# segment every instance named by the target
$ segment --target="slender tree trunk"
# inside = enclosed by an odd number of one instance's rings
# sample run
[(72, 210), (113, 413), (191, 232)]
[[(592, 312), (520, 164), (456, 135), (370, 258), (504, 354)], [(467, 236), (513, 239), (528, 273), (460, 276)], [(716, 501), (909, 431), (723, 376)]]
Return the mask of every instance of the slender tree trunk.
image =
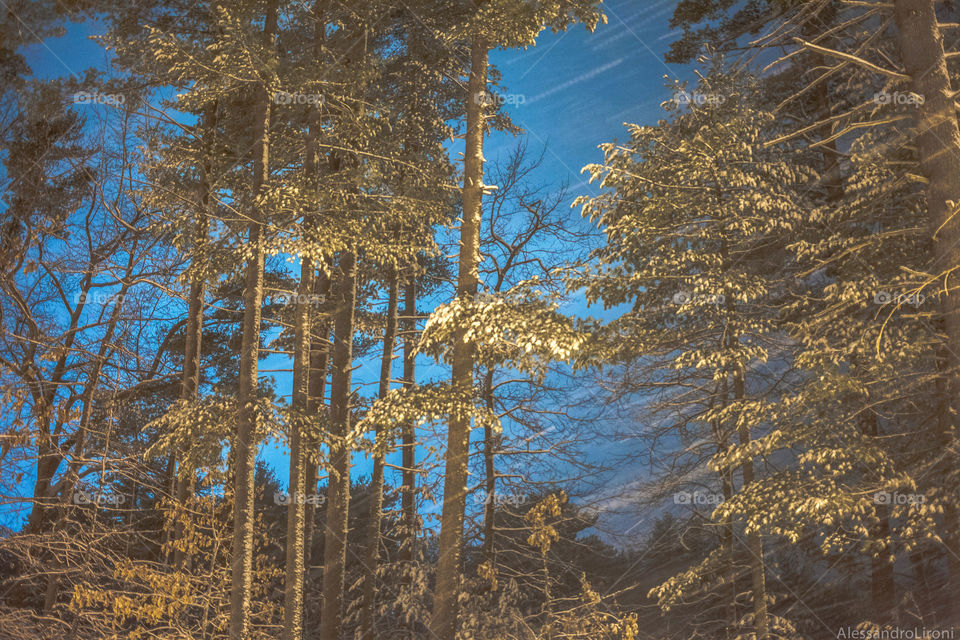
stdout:
[[(183, 378), (180, 397), (184, 400), (195, 401), (199, 393), (200, 345), (201, 341), (204, 309), (204, 284), (202, 276), (197, 276), (191, 284), (186, 339), (185, 358), (183, 368)], [(180, 469), (177, 474), (176, 487), (176, 501), (181, 507), (185, 506), (194, 490), (194, 478), (185, 476), (186, 470)], [(189, 557), (185, 550), (178, 546), (174, 551), (173, 565), (180, 570), (189, 564)], [(185, 535), (185, 523), (179, 518), (174, 527), (174, 539), (179, 543)], [(198, 223), (202, 228), (204, 242), (207, 238), (205, 219), (204, 224)], [(198, 230), (198, 239), (202, 232)]]
[[(189, 295), (187, 324), (185, 330), (185, 344), (180, 399), (187, 401), (195, 401), (199, 393), (205, 286), (205, 279), (202, 268), (198, 273), (193, 274)], [(203, 163), (200, 188), (200, 201), (201, 207), (196, 224), (194, 246), (195, 259), (203, 260), (202, 252), (208, 240), (210, 203), (211, 199), (212, 163), (210, 138), (215, 134), (217, 105), (214, 101), (206, 110), (203, 120), (203, 134), (206, 138), (207, 153)], [(185, 477), (184, 470), (180, 468), (176, 482), (176, 501), (182, 508), (194, 490), (194, 479)], [(181, 570), (188, 563), (188, 555), (178, 547), (174, 552), (174, 566)], [(185, 525), (181, 518), (175, 524), (174, 539), (179, 542), (183, 538)]]
[[(384, 475), (384, 454), (375, 452), (373, 459), (373, 468), (371, 477), (369, 518), (367, 536), (367, 547), (364, 554), (363, 571), (363, 602), (360, 623), (360, 640), (374, 640), (376, 587), (381, 533)], [(392, 369), (393, 353), (396, 341), (397, 325), (398, 292), (399, 288), (397, 271), (394, 267), (389, 267), (388, 304), (383, 341), (379, 389), (379, 397), (383, 398), (389, 393)], [(380, 440), (381, 430), (379, 425), (376, 430), (376, 438)]]
[[(727, 517), (723, 523), (722, 544), (726, 561), (726, 579), (729, 584), (727, 610), (727, 621), (725, 635), (728, 639), (735, 637), (737, 624), (739, 617), (737, 609), (737, 597), (738, 593), (737, 586), (736, 559), (732, 518)], [(730, 469), (723, 471), (722, 490), (725, 502), (733, 498), (733, 484)]]
[[(402, 435), (402, 486), (401, 503), (403, 526), (406, 538), (401, 548), (401, 561), (412, 562), (417, 534), (416, 491), (417, 480), (416, 475), (415, 424), (411, 422), (404, 425)], [(405, 305), (404, 310), (405, 322), (403, 348), (403, 385), (407, 390), (415, 386), (415, 358), (413, 352), (415, 347), (416, 319), (416, 277), (411, 275), (405, 287)]]
[[(727, 617), (725, 629), (725, 638), (730, 639), (735, 637), (737, 624), (739, 618), (737, 610), (736, 561), (733, 526), (732, 518), (728, 517), (722, 522), (721, 543), (726, 560), (725, 579), (729, 585), (727, 608)], [(725, 454), (729, 449), (729, 438), (718, 419), (711, 422), (719, 454)], [(720, 470), (722, 491), (725, 502), (729, 502), (733, 497), (734, 484), (732, 470), (727, 467)], [(722, 407), (726, 407), (728, 400), (729, 386), (726, 380), (722, 380), (719, 391), (719, 399)], [(716, 401), (711, 400), (711, 410)]]
[(543, 637), (547, 640), (553, 640), (553, 618), (554, 620), (551, 583), (546, 551), (541, 552), (541, 565), (543, 577), (543, 583), (544, 601), (543, 605), (544, 619)]
[[(955, 103), (933, 0), (895, 0), (894, 5), (900, 57), (907, 75), (911, 76), (912, 90), (924, 97), (924, 104), (917, 106), (915, 138), (923, 174), (927, 179), (926, 189), (930, 228), (934, 241), (935, 271), (944, 272), (957, 268), (960, 255), (960, 217), (955, 209), (960, 205), (960, 140)], [(960, 298), (945, 281), (944, 288), (947, 293), (940, 301), (942, 325), (946, 339), (945, 350), (948, 400), (951, 414), (956, 416), (958, 386), (956, 378), (960, 361)], [(960, 563), (953, 559), (960, 557), (960, 537), (956, 534), (960, 526), (955, 509), (945, 511), (945, 540), (950, 561), (951, 583), (949, 601), (955, 603), (954, 620), (959, 619), (960, 597)]]
[[(754, 610), (754, 627), (757, 640), (769, 640), (769, 624), (766, 598), (765, 565), (762, 538), (758, 533), (747, 533), (747, 549), (751, 571), (752, 591)], [(741, 467), (744, 489), (754, 482), (755, 475), (753, 460), (746, 460)], [(744, 383), (742, 371), (737, 371), (734, 378), (734, 393), (737, 401), (742, 401), (744, 397)], [(740, 443), (745, 446), (751, 441), (749, 426), (742, 422), (738, 428)]]
[[(895, 604), (896, 596), (894, 570), (893, 563), (888, 559), (889, 553), (871, 557), (871, 603), (876, 617), (876, 621), (880, 624), (890, 624), (896, 620)], [(879, 503), (876, 507), (878, 522), (870, 534), (876, 539), (884, 539), (888, 537), (890, 532), (890, 511), (888, 505)], [(877, 416), (872, 410), (866, 410), (862, 431), (869, 437), (877, 438), (880, 434)]]
[[(483, 550), (484, 557), (493, 568), (495, 548), (496, 483), (495, 468), (495, 451), (498, 444), (497, 439), (490, 424), (486, 424), (484, 428), (484, 447), (483, 451), (484, 459), (486, 500), (484, 510), (484, 527)], [(485, 373), (483, 386), (484, 398), (487, 407), (492, 413), (495, 408), (495, 398), (493, 389), (494, 371), (491, 366)]]
[[(244, 306), (238, 400), (239, 408), (234, 460), (236, 466), (234, 500), (234, 518), (230, 620), (230, 635), (236, 640), (247, 640), (250, 635), (250, 603), (252, 583), (255, 487), (254, 482), (257, 444), (255, 440), (260, 332), (265, 253), (262, 236), (263, 211), (251, 211), (251, 221), (248, 232), (248, 249), (251, 253), (246, 269), (244, 288)], [(269, 150), (270, 104), (267, 89), (264, 85), (259, 90), (257, 125), (253, 172), (253, 188), (255, 195), (264, 188), (269, 178)], [(270, 0), (266, 9), (264, 35), (265, 44), (272, 49), (277, 24), (277, 0)]]
[[(317, 484), (317, 464), (312, 461), (316, 452), (317, 443), (309, 438), (305, 441), (302, 432), (296, 428), (291, 434), (291, 455), (289, 481), (290, 498), (288, 511), (284, 635), (285, 640), (299, 640), (303, 633), (303, 605), (306, 594), (306, 574), (311, 563), (315, 509), (313, 498)], [(301, 277), (299, 285), (295, 331), (293, 408), (305, 418), (315, 415), (323, 401), (323, 389), (326, 373), (326, 359), (322, 361), (323, 371), (317, 371), (316, 339), (312, 337), (313, 327), (311, 309), (318, 284), (314, 280), (315, 266), (310, 258), (301, 255)], [(318, 105), (310, 109), (308, 117), (309, 123), (303, 162), (303, 172), (308, 181), (316, 178), (319, 159), (318, 139), (321, 127), (321, 113)], [(319, 63), (325, 28), (322, 0), (317, 0), (313, 7), (314, 32), (313, 37), (313, 53), (315, 62)], [(317, 220), (312, 216), (303, 219), (302, 234), (308, 238), (316, 231)], [(319, 387), (314, 382), (314, 377), (319, 377)]]
[[(825, 190), (827, 199), (832, 202), (840, 200), (843, 195), (843, 182), (836, 140), (831, 140), (833, 133), (832, 125), (824, 124), (818, 132), (821, 141), (830, 140), (820, 145), (823, 161), (821, 183)], [(823, 10), (808, 19), (803, 26), (803, 35), (809, 41), (817, 37), (824, 27), (834, 25), (836, 17), (836, 8), (829, 3)], [(817, 111), (816, 117), (820, 120), (825, 120), (831, 116), (831, 97), (827, 79), (816, 85), (812, 91)], [(808, 69), (826, 69), (827, 65), (824, 56), (818, 52), (809, 52)]]
[[(881, 624), (889, 624), (896, 620), (895, 601), (894, 567), (887, 554), (871, 557), (871, 597), (872, 607), (877, 616), (877, 622)], [(889, 508), (886, 504), (877, 505), (878, 523), (872, 532), (873, 537), (879, 539), (889, 537), (890, 527)]]
[[(398, 558), (401, 566), (401, 580), (405, 589), (410, 590), (413, 585), (414, 560), (418, 530), (418, 522), (416, 508), (416, 489), (417, 485), (416, 462), (416, 442), (415, 423), (411, 421), (402, 425), (401, 464), (402, 468), (401, 489), (401, 538)], [(410, 275), (405, 285), (404, 294), (403, 387), (411, 390), (415, 384), (415, 360), (414, 353), (417, 324), (416, 315), (416, 281), (415, 270), (411, 269)], [(416, 637), (413, 627), (408, 619), (407, 610), (398, 604), (402, 624), (409, 638)]]
[(350, 427), (350, 395), (356, 278), (356, 255), (349, 249), (341, 254), (337, 292), (331, 387), (331, 426), (334, 443), (331, 447), (324, 554), (323, 597), (320, 631), (320, 640), (340, 640), (344, 594), (344, 577), (350, 494), (350, 452), (344, 441)]
[[(329, 355), (329, 323), (325, 314), (315, 326), (311, 341), (310, 354), (309, 397), (308, 414), (314, 416), (325, 411), (325, 392)], [(311, 495), (317, 492), (318, 476), (319, 443), (313, 438), (306, 443), (307, 456), (306, 489)], [(307, 501), (305, 518), (305, 566), (308, 572), (312, 566), (315, 532), (316, 504), (312, 501)], [(317, 296), (325, 300), (329, 293), (331, 282), (322, 268), (314, 280), (314, 291)]]
[[(324, 408), (329, 349), (327, 342), (329, 338), (329, 323), (325, 314), (316, 327), (311, 326), (310, 358), (310, 371), (308, 377), (308, 412), (310, 416), (318, 415)], [(320, 158), (318, 141), (322, 128), (322, 114), (319, 105), (311, 107), (304, 162), (304, 173), (310, 181), (317, 177)], [(313, 8), (314, 29), (313, 42), (313, 57), (318, 65), (322, 59), (322, 48), (326, 35), (326, 23), (324, 9), (329, 0), (315, 0)], [(306, 458), (305, 487), (310, 494), (314, 495), (317, 489), (319, 444), (314, 438), (306, 443), (307, 454)], [(316, 504), (311, 500), (306, 504), (305, 521), (305, 554), (304, 565), (307, 571), (311, 571), (316, 512)], [(325, 270), (326, 264), (319, 264), (320, 269), (313, 281), (313, 294), (324, 301), (329, 294), (330, 282)]]
[(309, 346), (310, 310), (313, 291), (313, 264), (310, 258), (301, 255), (301, 274), (298, 290), (295, 324), (292, 407), (296, 418), (290, 432), (290, 458), (288, 492), (289, 496), (288, 508), (284, 616), (284, 640), (300, 640), (303, 632), (303, 610), (305, 559), (305, 502), (307, 498), (305, 488), (305, 458), (301, 425), (296, 419), (307, 416), (309, 373)]
[(917, 545), (910, 553), (909, 558), (913, 569), (914, 579), (916, 586), (916, 599), (921, 618), (924, 623), (932, 626), (938, 624), (936, 616), (926, 569), (925, 556), (925, 551), (923, 545)]
[[(430, 623), (431, 635), (437, 640), (453, 640), (456, 635), (468, 461), (470, 425), (469, 419), (451, 416), (449, 423), (439, 547), (433, 614)], [(471, 300), (476, 294), (478, 282), (479, 233), (483, 182), (483, 149), (484, 119), (480, 97), (487, 87), (488, 45), (483, 38), (476, 36), (471, 47), (471, 68), (468, 86), (467, 121), (462, 214), (457, 297), (463, 300)], [(454, 392), (466, 396), (472, 395), (475, 352), (474, 345), (467, 341), (465, 328), (455, 332), (452, 368), (452, 385)]]

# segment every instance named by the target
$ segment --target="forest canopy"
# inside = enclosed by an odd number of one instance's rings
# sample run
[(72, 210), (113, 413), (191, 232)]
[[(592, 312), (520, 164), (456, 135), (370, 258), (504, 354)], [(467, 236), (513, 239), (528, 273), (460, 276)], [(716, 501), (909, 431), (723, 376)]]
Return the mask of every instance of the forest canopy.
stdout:
[(345, 640), (824, 640), (830, 638), (953, 638), (960, 623), (960, 293), (954, 291), (960, 260), (960, 8), (951, 0), (609, 0), (0, 0), (0, 639)]

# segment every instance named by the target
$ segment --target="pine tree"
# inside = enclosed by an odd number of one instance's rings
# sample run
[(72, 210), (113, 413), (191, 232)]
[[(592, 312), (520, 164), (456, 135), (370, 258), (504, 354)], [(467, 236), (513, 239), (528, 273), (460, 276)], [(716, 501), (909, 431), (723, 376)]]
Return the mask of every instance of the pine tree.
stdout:
[[(776, 299), (783, 294), (783, 265), (777, 264), (790, 230), (789, 214), (801, 204), (794, 189), (813, 177), (778, 152), (762, 150), (772, 116), (753, 107), (755, 90), (745, 77), (725, 73), (718, 63), (698, 85), (696, 94), (706, 98), (676, 110), (656, 126), (631, 126), (627, 144), (604, 144), (605, 163), (585, 168), (607, 191), (594, 199), (581, 199), (584, 215), (598, 222), (608, 241), (592, 255), (599, 264), (581, 280), (588, 299), (609, 306), (629, 303), (633, 308), (603, 330), (595, 352), (599, 358), (621, 363), (642, 357), (654, 380), (673, 380), (682, 386), (671, 402), (684, 405), (683, 417), (721, 452), (735, 436), (748, 453), (766, 401), (764, 386), (751, 380), (771, 356), (771, 337), (776, 328)], [(739, 523), (750, 564), (753, 604), (752, 625), (757, 638), (768, 638), (771, 632), (761, 532), (749, 519)], [(726, 491), (735, 472), (740, 471), (742, 492), (754, 482), (756, 473), (753, 455), (746, 453), (739, 460), (716, 466)], [(653, 591), (664, 608), (675, 602), (689, 584), (690, 575), (678, 577)], [(716, 553), (693, 572), (707, 574), (721, 559)]]
[[(472, 15), (465, 16), (465, 31), (470, 39), (470, 69), (467, 86), (467, 116), (464, 153), (463, 210), (460, 229), (460, 251), (458, 263), (457, 299), (465, 302), (477, 294), (481, 203), (483, 192), (483, 138), (486, 127), (484, 109), (487, 93), (488, 55), (491, 47), (529, 46), (546, 25), (558, 32), (577, 20), (593, 29), (601, 17), (596, 3), (589, 0), (572, 3), (549, 1), (523, 3), (510, 0), (479, 0), (474, 2)], [(452, 640), (456, 632), (457, 609), (466, 493), (470, 423), (452, 418), (449, 423), (445, 463), (443, 503), (434, 608), (430, 624), (431, 632), (442, 640)], [(467, 331), (464, 327), (453, 336), (451, 387), (456, 395), (472, 394), (475, 356), (474, 347), (467, 339)]]

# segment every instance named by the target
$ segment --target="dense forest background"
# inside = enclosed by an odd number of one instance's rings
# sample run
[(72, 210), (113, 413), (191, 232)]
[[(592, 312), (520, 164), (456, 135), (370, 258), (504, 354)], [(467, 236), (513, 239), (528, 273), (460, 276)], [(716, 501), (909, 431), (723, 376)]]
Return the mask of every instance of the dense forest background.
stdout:
[[(0, 0), (0, 627), (0, 638), (566, 640), (953, 638), (960, 621), (960, 293), (952, 291), (960, 268), (960, 6), (950, 0), (680, 0), (602, 4), (591, 0)], [(623, 93), (598, 91), (595, 77), (628, 84), (652, 68), (665, 77), (643, 88), (655, 100), (604, 139), (580, 178), (564, 170), (583, 162), (568, 144), (554, 145), (532, 129), (550, 130), (548, 102), (573, 110), (581, 137), (622, 114)], [(63, 38), (85, 39), (100, 59), (64, 53)], [(662, 21), (656, 52), (632, 27)], [(546, 87), (534, 97), (510, 88), (529, 74)], [(557, 46), (572, 68), (542, 61)]]

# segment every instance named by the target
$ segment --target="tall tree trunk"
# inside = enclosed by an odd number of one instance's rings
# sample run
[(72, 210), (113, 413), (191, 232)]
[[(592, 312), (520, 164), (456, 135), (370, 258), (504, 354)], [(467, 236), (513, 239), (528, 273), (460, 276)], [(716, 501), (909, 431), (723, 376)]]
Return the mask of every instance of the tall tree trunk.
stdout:
[[(416, 474), (415, 423), (409, 422), (403, 426), (402, 437), (402, 485), (401, 504), (403, 527), (406, 538), (401, 547), (401, 561), (412, 562), (417, 532), (416, 493), (417, 479)], [(416, 343), (415, 337), (417, 325), (416, 314), (416, 277), (412, 273), (405, 287), (404, 317), (405, 321), (403, 347), (403, 387), (410, 390), (415, 384), (415, 363), (414, 350)]]
[[(469, 447), (470, 419), (450, 416), (445, 468), (441, 527), (433, 613), (430, 623), (431, 635), (438, 640), (454, 640), (457, 626), (457, 615)], [(471, 48), (471, 67), (468, 88), (467, 121), (464, 174), (462, 194), (463, 210), (461, 226), (457, 296), (462, 300), (473, 300), (478, 286), (479, 234), (483, 181), (483, 149), (484, 119), (480, 97), (487, 87), (488, 44), (481, 36), (475, 36)], [(452, 367), (452, 385), (454, 392), (466, 396), (472, 395), (475, 346), (466, 340), (466, 328), (455, 331)]]
[(350, 452), (344, 441), (350, 426), (350, 396), (356, 277), (356, 256), (351, 249), (341, 254), (337, 291), (331, 387), (331, 434), (333, 442), (331, 446), (324, 554), (323, 597), (320, 632), (320, 640), (340, 640), (344, 594), (344, 577), (350, 494)]
[[(723, 596), (727, 598), (726, 610), (725, 638), (730, 639), (737, 635), (737, 625), (739, 618), (737, 610), (736, 558), (732, 517), (727, 516), (722, 523), (721, 543), (726, 561), (725, 568), (725, 579), (729, 586), (727, 594)], [(712, 421), (711, 425), (717, 445), (718, 451), (722, 456), (729, 450), (729, 435), (723, 428), (722, 422), (718, 419)], [(733, 496), (734, 489), (733, 478), (733, 469), (726, 467), (720, 470), (722, 491), (725, 503), (729, 503)], [(711, 400), (709, 409), (713, 410), (717, 398), (724, 409), (728, 405), (729, 385), (725, 378), (719, 385), (718, 396)]]
[[(416, 508), (417, 475), (416, 470), (416, 423), (411, 421), (402, 425), (401, 464), (402, 468), (401, 489), (401, 538), (399, 552), (399, 561), (402, 568), (401, 579), (404, 588), (408, 590), (413, 586), (413, 568), (418, 530), (418, 522)], [(406, 282), (404, 292), (403, 377), (403, 388), (412, 389), (415, 384), (415, 363), (414, 350), (416, 343), (417, 320), (416, 315), (416, 280), (415, 269), (411, 269), (409, 277)], [(414, 630), (408, 620), (407, 610), (400, 606), (399, 611), (403, 626), (409, 638), (416, 638)]]
[[(230, 635), (236, 640), (247, 640), (250, 635), (250, 603), (252, 582), (255, 486), (254, 482), (257, 445), (255, 440), (260, 332), (265, 253), (262, 236), (263, 211), (252, 210), (248, 234), (248, 249), (251, 253), (246, 269), (243, 300), (244, 306), (238, 400), (239, 406), (237, 431), (234, 446), (235, 477), (230, 620)], [(266, 86), (260, 86), (257, 107), (257, 124), (253, 171), (253, 190), (256, 195), (266, 186), (269, 178), (269, 150), (270, 104)], [(266, 9), (263, 35), (265, 44), (272, 49), (277, 23), (277, 0), (269, 0)]]
[[(497, 438), (491, 425), (487, 423), (484, 428), (484, 439), (483, 452), (484, 460), (486, 500), (484, 510), (484, 526), (483, 551), (484, 557), (493, 568), (495, 549), (494, 539), (495, 533), (496, 498), (495, 451), (498, 445)], [(493, 389), (494, 371), (492, 367), (488, 367), (484, 377), (483, 390), (485, 402), (488, 409), (493, 412), (495, 408), (495, 398)]]
[[(820, 145), (823, 162), (821, 181), (828, 201), (835, 202), (843, 197), (843, 179), (839, 161), (840, 157), (836, 140), (831, 140), (834, 132), (831, 124), (823, 124), (818, 133), (821, 141), (828, 140)], [(806, 40), (814, 40), (825, 27), (834, 26), (836, 19), (836, 7), (829, 2), (822, 10), (808, 18), (801, 29)], [(817, 112), (816, 117), (822, 121), (830, 118), (832, 102), (828, 80), (823, 80), (814, 87), (813, 95)], [(820, 53), (813, 51), (807, 54), (809, 58), (807, 69), (828, 69), (824, 56)]]
[[(308, 412), (312, 417), (324, 410), (326, 380), (329, 355), (329, 322), (325, 314), (316, 326), (311, 325), (310, 360), (310, 371), (308, 375)], [(310, 180), (317, 178), (320, 159), (320, 150), (318, 141), (322, 128), (322, 116), (320, 105), (315, 105), (310, 111), (304, 162), (304, 174)], [(314, 29), (313, 40), (313, 54), (315, 63), (321, 64), (323, 43), (326, 38), (326, 22), (323, 11), (329, 0), (315, 0), (313, 8)], [(306, 458), (305, 487), (310, 494), (314, 495), (317, 489), (319, 443), (313, 439), (305, 443), (307, 452)], [(311, 500), (306, 504), (305, 521), (305, 554), (304, 565), (307, 572), (311, 570), (316, 512), (316, 503)], [(330, 289), (330, 281), (326, 271), (326, 264), (321, 263), (319, 271), (313, 281), (313, 294), (325, 301)]]
[(303, 611), (305, 560), (305, 502), (307, 498), (305, 488), (305, 458), (301, 425), (298, 420), (307, 417), (309, 385), (309, 349), (310, 309), (313, 292), (313, 264), (310, 258), (301, 255), (301, 271), (296, 308), (294, 348), (292, 407), (295, 418), (290, 435), (290, 458), (288, 492), (289, 498), (288, 509), (286, 559), (286, 569), (283, 636), (285, 640), (300, 640), (303, 632)]
[[(284, 640), (299, 640), (303, 633), (303, 603), (306, 596), (306, 573), (311, 563), (315, 510), (313, 499), (317, 484), (317, 464), (313, 461), (318, 443), (309, 438), (305, 441), (302, 432), (296, 427), (291, 434), (291, 454), (288, 493), (290, 498), (288, 512), (286, 567), (286, 586), (284, 616)], [(314, 279), (315, 266), (310, 258), (302, 256), (295, 327), (293, 408), (305, 418), (314, 416), (322, 403), (326, 372), (326, 359), (322, 363), (322, 371), (316, 371), (315, 365), (321, 364), (315, 351), (317, 344), (310, 311), (318, 284)], [(321, 128), (321, 115), (319, 106), (314, 105), (308, 115), (309, 123), (303, 162), (304, 177), (309, 181), (316, 179), (319, 160), (318, 140)], [(319, 63), (326, 24), (323, 18), (323, 0), (316, 0), (313, 7), (314, 32), (313, 37), (314, 62)], [(302, 233), (308, 239), (316, 231), (317, 219), (310, 215), (303, 220)], [(318, 383), (314, 383), (314, 377), (319, 377)], [(325, 277), (322, 286), (328, 284)]]
[[(884, 625), (894, 622), (896, 617), (895, 606), (895, 580), (893, 563), (888, 559), (889, 553), (871, 557), (871, 604), (875, 614), (877, 623)], [(890, 532), (890, 510), (887, 504), (877, 504), (876, 509), (878, 521), (870, 534), (876, 539), (884, 539), (888, 537)], [(875, 412), (869, 409), (865, 412), (862, 430), (867, 437), (876, 438), (880, 435), (878, 419)]]
[[(360, 640), (374, 640), (376, 586), (380, 545), (384, 476), (384, 454), (374, 453), (370, 492), (370, 504), (367, 537), (367, 546), (365, 550), (363, 566), (363, 602), (360, 623)], [(383, 340), (383, 350), (378, 394), (381, 399), (389, 393), (392, 369), (393, 353), (396, 341), (398, 297), (399, 284), (397, 270), (393, 266), (389, 267), (388, 302)], [(380, 440), (381, 430), (379, 425), (376, 430), (376, 438)]]
[(932, 626), (938, 624), (926, 570), (925, 553), (923, 544), (914, 547), (909, 556), (913, 572), (916, 595), (916, 602), (921, 618), (925, 624)]
[[(187, 324), (185, 330), (185, 344), (180, 399), (187, 401), (195, 401), (199, 393), (205, 286), (204, 268), (199, 273), (195, 272), (192, 277), (189, 295)], [(217, 108), (217, 103), (215, 102), (206, 108), (203, 118), (203, 134), (205, 138), (206, 153), (203, 163), (200, 188), (200, 209), (196, 223), (194, 245), (194, 254), (201, 254), (208, 241), (212, 180), (211, 138), (215, 135)], [(180, 468), (176, 482), (176, 500), (181, 507), (186, 504), (194, 489), (194, 481), (192, 477), (185, 477), (184, 470)], [(181, 570), (188, 561), (186, 552), (178, 547), (174, 552), (174, 566)], [(184, 535), (185, 523), (178, 518), (174, 531), (174, 539), (180, 541)]]
[[(756, 640), (769, 640), (769, 622), (766, 598), (765, 565), (762, 539), (759, 533), (747, 533), (747, 548), (751, 573), (752, 591), (754, 610), (754, 627)], [(741, 469), (744, 490), (754, 482), (755, 472), (753, 461), (749, 459), (743, 462)], [(734, 376), (734, 391), (735, 399), (740, 403), (744, 398), (745, 394), (743, 374), (742, 370), (736, 372)], [(739, 438), (741, 445), (748, 445), (751, 440), (749, 426), (742, 420), (738, 428)]]
[[(310, 351), (309, 395), (308, 414), (315, 417), (325, 410), (325, 392), (329, 355), (329, 322), (324, 312), (313, 330)], [(313, 438), (304, 444), (307, 452), (307, 466), (305, 483), (306, 489), (311, 495), (317, 492), (318, 476), (319, 443)], [(314, 501), (307, 501), (305, 517), (305, 566), (308, 573), (312, 566), (315, 531), (316, 507)], [(322, 268), (314, 280), (314, 291), (316, 295), (325, 300), (330, 290), (330, 279)]]
[[(913, 91), (924, 97), (924, 103), (916, 108), (916, 142), (922, 171), (927, 180), (926, 190), (930, 229), (934, 242), (935, 270), (948, 273), (957, 267), (960, 256), (960, 217), (955, 214), (960, 202), (960, 140), (955, 103), (933, 0), (895, 0), (894, 7), (900, 57), (906, 72), (910, 77)], [(946, 339), (944, 368), (947, 379), (947, 395), (950, 414), (956, 415), (958, 386), (956, 379), (960, 362), (960, 297), (944, 283), (946, 294), (940, 301), (942, 325)], [(954, 504), (952, 509), (945, 511), (945, 541), (950, 559), (951, 583), (949, 601), (955, 603), (954, 622), (960, 617), (960, 563), (953, 559), (960, 557), (960, 536), (956, 535), (960, 526)], [(939, 434), (945, 440), (950, 434)]]

